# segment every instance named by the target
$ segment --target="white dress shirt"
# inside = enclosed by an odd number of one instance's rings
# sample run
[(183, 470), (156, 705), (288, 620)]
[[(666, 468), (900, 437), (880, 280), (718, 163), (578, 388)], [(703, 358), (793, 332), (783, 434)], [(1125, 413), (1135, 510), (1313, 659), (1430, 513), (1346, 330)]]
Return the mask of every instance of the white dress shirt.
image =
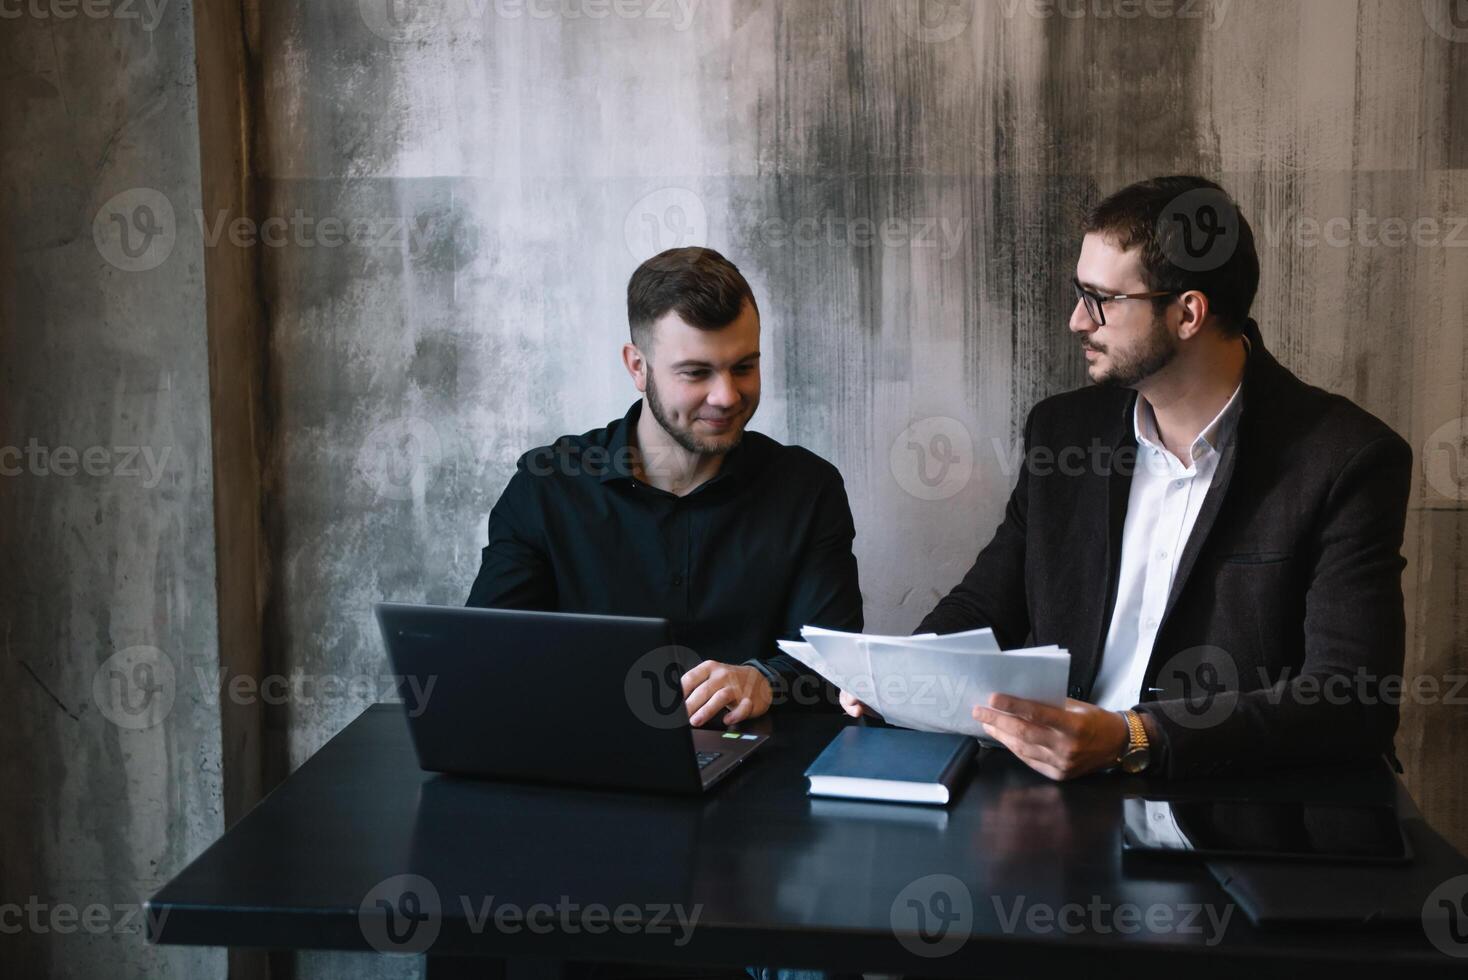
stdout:
[(1178, 566), (1178, 559), (1188, 540), (1215, 473), (1224, 441), (1231, 435), (1240, 407), (1241, 384), (1216, 416), (1193, 441), (1187, 466), (1162, 445), (1152, 407), (1140, 393), (1135, 402), (1134, 429), (1138, 446), (1137, 464), (1132, 478), (1123, 531), (1117, 597), (1091, 699), (1094, 704), (1112, 710), (1123, 710), (1139, 704), (1143, 679)]

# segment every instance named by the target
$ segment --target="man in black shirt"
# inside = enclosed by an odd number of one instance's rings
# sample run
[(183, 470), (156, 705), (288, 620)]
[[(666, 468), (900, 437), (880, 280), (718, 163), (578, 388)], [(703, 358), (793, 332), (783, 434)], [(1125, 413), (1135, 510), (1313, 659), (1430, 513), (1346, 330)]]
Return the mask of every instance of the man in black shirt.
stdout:
[(729, 724), (761, 715), (777, 702), (835, 704), (835, 693), (802, 665), (777, 651), (776, 638), (796, 638), (803, 624), (860, 632), (863, 622), (853, 542), (854, 526), (842, 479), (834, 466), (808, 451), (745, 430), (760, 400), (759, 312), (749, 285), (733, 264), (709, 248), (684, 248), (666, 251), (641, 264), (627, 285), (631, 341), (622, 348), (623, 362), (642, 398), (610, 425), (527, 452), (490, 515), (487, 546), (467, 604), (473, 606), (660, 617), (672, 621), (675, 640), (701, 660), (683, 676), (683, 694), (694, 726), (719, 718)]

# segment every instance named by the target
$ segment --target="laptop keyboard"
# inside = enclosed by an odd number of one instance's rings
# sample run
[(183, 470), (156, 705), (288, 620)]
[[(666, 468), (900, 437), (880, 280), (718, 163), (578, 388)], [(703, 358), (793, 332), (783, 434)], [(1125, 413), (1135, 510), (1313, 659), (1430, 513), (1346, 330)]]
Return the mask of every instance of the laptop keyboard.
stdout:
[(701, 751), (696, 753), (697, 765), (700, 770), (706, 767), (722, 755), (723, 753), (716, 751)]

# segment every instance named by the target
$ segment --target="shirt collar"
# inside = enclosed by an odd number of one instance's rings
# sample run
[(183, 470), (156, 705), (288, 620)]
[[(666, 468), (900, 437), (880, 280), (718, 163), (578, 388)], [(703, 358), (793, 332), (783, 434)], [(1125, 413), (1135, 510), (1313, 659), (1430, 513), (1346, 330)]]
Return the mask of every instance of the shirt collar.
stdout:
[[(1184, 465), (1191, 467), (1193, 462), (1212, 452), (1217, 452), (1235, 428), (1241, 404), (1242, 380), (1224, 406), (1196, 437), (1190, 448), (1191, 459), (1184, 461)], [(1138, 443), (1159, 451), (1163, 451), (1156, 424), (1155, 413), (1149, 402), (1139, 393), (1135, 402), (1133, 417), (1134, 434)]]

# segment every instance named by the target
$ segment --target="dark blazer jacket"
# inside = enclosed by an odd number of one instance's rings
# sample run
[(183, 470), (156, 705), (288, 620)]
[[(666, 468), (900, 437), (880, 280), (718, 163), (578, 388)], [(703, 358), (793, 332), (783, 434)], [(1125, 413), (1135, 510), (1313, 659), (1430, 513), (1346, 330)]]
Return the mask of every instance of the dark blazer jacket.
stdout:
[[(1252, 319), (1240, 414), (1182, 555), (1138, 699), (1138, 710), (1152, 714), (1162, 735), (1157, 767), (1171, 777), (1266, 765), (1334, 760), (1391, 752), (1397, 721), (1405, 636), (1401, 549), (1413, 456), (1404, 439), (1349, 400), (1301, 382), (1267, 352)], [(1072, 653), (1069, 696), (1086, 701), (1095, 681), (1116, 596), (1122, 532), (1137, 449), (1132, 422), (1136, 392), (1127, 389), (1092, 387), (1045, 399), (1032, 410), (1025, 429), (1025, 461), (1002, 522), (965, 577), (925, 618), (917, 631), (952, 632), (988, 625), (1004, 648), (1057, 643)]]

